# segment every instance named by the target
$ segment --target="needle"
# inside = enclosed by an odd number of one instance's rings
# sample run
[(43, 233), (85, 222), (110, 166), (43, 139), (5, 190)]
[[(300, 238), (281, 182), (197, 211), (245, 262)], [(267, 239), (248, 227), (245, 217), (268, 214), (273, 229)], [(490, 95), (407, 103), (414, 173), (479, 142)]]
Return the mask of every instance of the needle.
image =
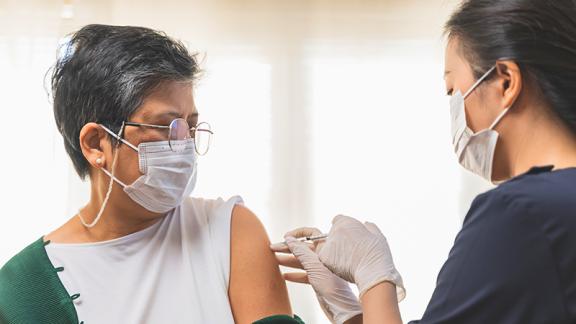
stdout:
[[(324, 239), (328, 237), (328, 234), (319, 234), (319, 235), (303, 237), (295, 239), (301, 242), (311, 242)], [(273, 250), (282, 248), (286, 248), (287, 246), (285, 242), (279, 242), (271, 245), (271, 247)]]
[(323, 239), (328, 237), (328, 234), (318, 234), (320, 235), (306, 237), (298, 238), (297, 240), (304, 242), (309, 241), (314, 241)]

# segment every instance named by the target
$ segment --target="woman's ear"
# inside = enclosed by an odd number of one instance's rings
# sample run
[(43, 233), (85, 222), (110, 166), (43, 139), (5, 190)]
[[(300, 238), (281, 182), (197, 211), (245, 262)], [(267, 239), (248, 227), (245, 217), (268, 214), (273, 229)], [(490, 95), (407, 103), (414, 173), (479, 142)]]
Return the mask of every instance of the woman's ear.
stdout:
[(496, 71), (499, 78), (497, 82), (499, 82), (499, 87), (501, 90), (502, 106), (505, 108), (510, 108), (518, 98), (521, 92), (523, 85), (523, 81), (521, 71), (518, 65), (513, 61), (507, 60), (502, 61), (498, 61), (496, 64)]
[(106, 132), (96, 123), (91, 122), (84, 125), (81, 130), (79, 135), (80, 147), (84, 156), (92, 167), (99, 169), (104, 167), (106, 160), (105, 153), (110, 146), (108, 142), (107, 143)]

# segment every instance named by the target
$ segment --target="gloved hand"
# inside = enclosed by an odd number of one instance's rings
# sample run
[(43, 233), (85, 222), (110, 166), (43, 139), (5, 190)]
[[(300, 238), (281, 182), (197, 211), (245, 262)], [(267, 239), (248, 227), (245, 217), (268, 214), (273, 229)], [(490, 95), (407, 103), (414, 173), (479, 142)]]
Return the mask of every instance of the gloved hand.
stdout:
[(357, 298), (351, 290), (349, 284), (344, 280), (335, 275), (322, 264), (314, 250), (315, 246), (310, 244), (298, 241), (295, 237), (303, 237), (321, 234), (319, 230), (312, 228), (300, 228), (285, 234), (286, 245), (271, 245), (271, 249), (276, 252), (291, 253), (295, 256), (289, 256), (277, 254), (278, 261), (281, 265), (293, 268), (303, 269), (307, 272), (287, 273), (284, 274), (284, 278), (290, 281), (311, 284), (316, 294), (318, 300), (322, 309), (331, 322), (339, 324), (343, 323), (357, 315), (362, 313), (362, 308)]
[(339, 215), (333, 219), (333, 225), (324, 244), (317, 249), (318, 256), (324, 265), (341, 278), (357, 284), (361, 296), (368, 290), (381, 282), (388, 281), (396, 285), (398, 302), (405, 298), (405, 290), (401, 276), (395, 268), (387, 240), (375, 224), (367, 222), (364, 224), (353, 218)]

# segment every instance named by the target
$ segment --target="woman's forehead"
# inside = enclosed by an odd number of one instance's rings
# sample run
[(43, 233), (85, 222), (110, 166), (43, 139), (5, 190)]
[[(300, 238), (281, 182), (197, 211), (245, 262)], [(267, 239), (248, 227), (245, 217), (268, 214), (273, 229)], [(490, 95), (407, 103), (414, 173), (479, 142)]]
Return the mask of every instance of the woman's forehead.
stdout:
[(140, 117), (146, 121), (161, 120), (179, 118), (192, 118), (198, 115), (193, 96), (192, 86), (190, 83), (172, 82), (158, 87), (147, 96), (141, 106), (134, 115), (134, 117)]

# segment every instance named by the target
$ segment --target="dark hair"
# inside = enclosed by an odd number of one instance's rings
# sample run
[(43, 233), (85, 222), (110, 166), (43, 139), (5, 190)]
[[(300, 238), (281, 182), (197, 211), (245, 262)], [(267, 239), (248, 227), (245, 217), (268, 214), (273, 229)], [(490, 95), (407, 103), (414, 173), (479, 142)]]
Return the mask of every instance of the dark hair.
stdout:
[(554, 112), (576, 133), (576, 0), (465, 0), (446, 23), (445, 32), (451, 37), (458, 37), (462, 52), (474, 71), (475, 77), (478, 78), (495, 64), (497, 60), (506, 59), (515, 61), (520, 68), (524, 79), (534, 86), (536, 91), (541, 93)]
[(156, 87), (166, 81), (193, 81), (199, 71), (196, 56), (189, 53), (183, 44), (170, 38), (165, 33), (142, 27), (98, 25), (87, 25), (70, 36), (70, 40), (60, 49), (60, 56), (53, 68), (51, 79), (54, 114), (57, 126), (64, 139), (65, 148), (70, 157), (79, 176), (84, 180), (91, 167), (80, 149), (79, 136), (81, 128), (87, 123), (94, 122), (106, 125), (115, 132), (119, 131), (122, 122), (127, 120), (141, 105), (146, 96)]

